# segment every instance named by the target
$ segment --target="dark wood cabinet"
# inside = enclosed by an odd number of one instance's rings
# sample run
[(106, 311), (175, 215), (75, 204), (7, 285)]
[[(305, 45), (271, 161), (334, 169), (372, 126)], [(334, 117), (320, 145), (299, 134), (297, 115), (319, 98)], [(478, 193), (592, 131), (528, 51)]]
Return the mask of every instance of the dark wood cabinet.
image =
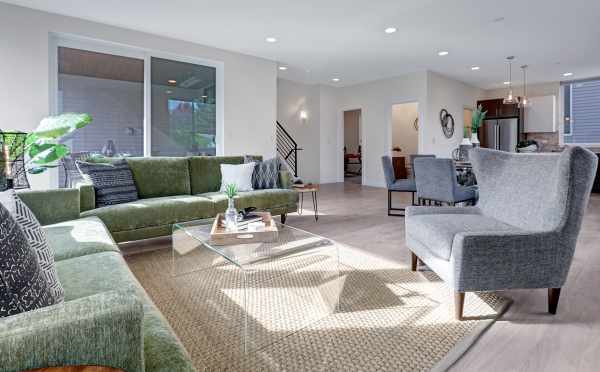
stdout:
[(502, 100), (500, 99), (492, 99), (488, 100), (482, 100), (477, 102), (478, 107), (480, 104), (483, 108), (483, 111), (487, 111), (486, 118), (496, 118), (498, 115), (499, 109), (499, 105), (502, 105)]
[(396, 179), (404, 179), (408, 178), (407, 176), (406, 161), (404, 156), (400, 156), (396, 157), (393, 157), (392, 159), (395, 176)]

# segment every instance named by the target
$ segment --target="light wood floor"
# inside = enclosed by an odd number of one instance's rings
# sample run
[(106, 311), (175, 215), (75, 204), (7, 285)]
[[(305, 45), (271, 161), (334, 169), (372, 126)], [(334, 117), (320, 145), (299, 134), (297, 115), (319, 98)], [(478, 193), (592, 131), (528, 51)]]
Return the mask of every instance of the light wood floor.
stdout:
[[(513, 299), (514, 303), (502, 319), (494, 324), (453, 368), (454, 371), (600, 371), (600, 195), (593, 195), (587, 212), (568, 280), (562, 292), (557, 316), (547, 315), (546, 290), (530, 290), (506, 291), (502, 294)], [(320, 216), (318, 222), (314, 220), (311, 209), (306, 209), (302, 216), (294, 214), (288, 216), (288, 224), (322, 235), (359, 249), (408, 264), (409, 254), (404, 241), (404, 218), (388, 217), (386, 212), (387, 194), (385, 190), (348, 183), (322, 185), (319, 195)], [(395, 195), (395, 203), (409, 203), (409, 196)]]

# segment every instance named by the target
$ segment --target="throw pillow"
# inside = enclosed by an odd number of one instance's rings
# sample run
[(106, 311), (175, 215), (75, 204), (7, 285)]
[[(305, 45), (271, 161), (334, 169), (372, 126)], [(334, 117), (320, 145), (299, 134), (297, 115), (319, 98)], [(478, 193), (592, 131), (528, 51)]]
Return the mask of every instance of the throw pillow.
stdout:
[(45, 233), (41, 225), (33, 213), (19, 197), (15, 191), (11, 189), (0, 193), (0, 203), (8, 210), (19, 225), (25, 236), (30, 246), (35, 252), (43, 275), (48, 283), (51, 294), (56, 303), (64, 301), (64, 291), (58, 277), (54, 262), (54, 253), (49, 244)]
[[(254, 189), (273, 189), (279, 187), (279, 179), (280, 163), (278, 158), (273, 158), (263, 161), (257, 161), (253, 172), (252, 179), (252, 184)], [(250, 158), (246, 158), (247, 160)]]
[(96, 208), (101, 207), (129, 202), (138, 200), (138, 194), (131, 170), (126, 160), (122, 159), (111, 164), (83, 162), (79, 161), (77, 163), (80, 172), (88, 176), (94, 187), (96, 198)]
[(4, 206), (0, 203), (0, 317), (5, 317), (55, 304), (47, 282), (40, 268), (35, 252), (30, 246), (24, 233), (18, 223)]
[(255, 162), (235, 165), (231, 164), (220, 164), (221, 172), (221, 186), (220, 191), (224, 192), (227, 185), (234, 183), (237, 187), (237, 191), (243, 192), (244, 191), (253, 191), (252, 182), (252, 175), (254, 170)]

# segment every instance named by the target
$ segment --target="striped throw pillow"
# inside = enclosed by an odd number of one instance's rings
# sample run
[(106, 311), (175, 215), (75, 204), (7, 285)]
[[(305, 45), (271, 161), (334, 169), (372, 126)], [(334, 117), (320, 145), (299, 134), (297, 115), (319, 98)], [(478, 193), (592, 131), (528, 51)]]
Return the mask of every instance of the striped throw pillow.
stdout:
[(110, 164), (93, 163), (78, 161), (77, 165), (81, 173), (88, 176), (95, 189), (96, 203), (96, 208), (112, 205), (135, 201), (139, 199), (137, 189), (134, 181), (133, 176), (127, 161), (123, 159)]

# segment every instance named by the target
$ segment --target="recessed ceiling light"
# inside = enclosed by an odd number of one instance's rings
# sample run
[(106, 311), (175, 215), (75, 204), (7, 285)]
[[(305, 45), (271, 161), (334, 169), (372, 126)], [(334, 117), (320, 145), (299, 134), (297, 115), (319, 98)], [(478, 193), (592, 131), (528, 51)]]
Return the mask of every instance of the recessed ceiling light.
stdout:
[(268, 37), (264, 40), (267, 40), (265, 41), (269, 43), (273, 43), (277, 42), (277, 39), (275, 37)]
[(512, 82), (508, 81), (503, 82), (504, 85), (508, 85)]
[(562, 76), (567, 77), (571, 76), (574, 74), (571, 72), (567, 72), (562, 74), (564, 75)]
[(475, 71), (480, 70), (480, 67), (478, 66), (473, 66), (472, 65), (471, 70)]
[(442, 51), (438, 52), (438, 55), (441, 56), (445, 56), (449, 54), (449, 52), (447, 51)]
[(288, 69), (288, 67), (284, 66), (279, 66), (279, 70), (280, 70), (284, 71)]
[(331, 80), (334, 82), (340, 82), (340, 79), (338, 78), (332, 78)]
[(397, 30), (397, 28), (393, 27), (389, 27), (384, 30), (385, 33), (390, 34), (395, 33)]
[(173, 85), (177, 83), (177, 81), (173, 79), (170, 79), (166, 82), (169, 82), (167, 83)]

